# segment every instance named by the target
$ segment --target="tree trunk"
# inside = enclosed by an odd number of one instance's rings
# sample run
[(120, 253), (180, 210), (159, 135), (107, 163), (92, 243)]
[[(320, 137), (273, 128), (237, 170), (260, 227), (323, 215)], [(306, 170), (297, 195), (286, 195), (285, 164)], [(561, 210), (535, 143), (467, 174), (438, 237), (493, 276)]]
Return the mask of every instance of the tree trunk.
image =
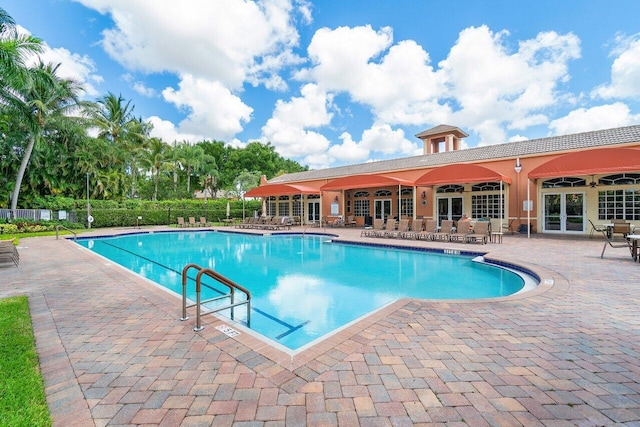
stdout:
[(17, 175), (15, 185), (12, 196), (11, 205), (12, 217), (16, 218), (17, 203), (21, 185), (32, 151), (34, 147), (36, 138), (33, 134), (30, 138)]
[(189, 165), (187, 168), (187, 192), (190, 193), (190, 174), (191, 168)]
[(159, 167), (156, 171), (155, 182), (154, 200), (155, 201), (157, 201), (158, 188), (159, 174)]

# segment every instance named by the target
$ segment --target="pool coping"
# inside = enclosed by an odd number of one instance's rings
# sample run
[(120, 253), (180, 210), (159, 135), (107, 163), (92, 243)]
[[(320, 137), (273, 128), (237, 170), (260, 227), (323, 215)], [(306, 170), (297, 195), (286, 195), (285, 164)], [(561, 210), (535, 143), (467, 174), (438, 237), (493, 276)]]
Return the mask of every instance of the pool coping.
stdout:
[[(210, 342), (217, 342), (222, 332), (218, 329), (227, 326), (238, 328), (242, 333), (227, 337), (235, 341), (288, 370), (293, 371), (329, 352), (353, 345), (360, 346), (367, 336), (367, 329), (393, 313), (416, 301), (425, 304), (469, 305), (492, 303), (506, 303), (519, 299), (543, 296), (551, 291), (561, 292), (569, 287), (568, 281), (552, 271), (541, 266), (531, 266), (497, 257), (490, 257), (490, 251), (461, 251), (459, 247), (429, 248), (411, 245), (409, 240), (402, 240), (406, 244), (363, 242), (345, 239), (333, 233), (279, 231), (264, 233), (246, 230), (194, 229), (171, 229), (165, 230), (131, 231), (100, 235), (78, 236), (77, 241), (105, 237), (144, 234), (186, 232), (212, 232), (258, 235), (318, 235), (330, 237), (336, 243), (351, 244), (438, 253), (450, 255), (483, 256), (486, 262), (524, 272), (540, 278), (539, 285), (530, 290), (502, 297), (475, 299), (435, 299), (401, 298), (360, 317), (296, 350), (287, 349), (256, 332), (252, 331), (241, 324), (215, 313), (209, 316), (203, 316), (203, 330), (195, 333)], [(111, 264), (127, 273), (142, 279), (155, 294), (181, 301), (181, 296), (144, 277), (112, 261)], [(100, 255), (80, 245), (84, 249), (94, 255), (106, 259)], [(67, 237), (66, 240), (73, 242), (74, 237)], [(193, 317), (189, 321), (194, 322)]]

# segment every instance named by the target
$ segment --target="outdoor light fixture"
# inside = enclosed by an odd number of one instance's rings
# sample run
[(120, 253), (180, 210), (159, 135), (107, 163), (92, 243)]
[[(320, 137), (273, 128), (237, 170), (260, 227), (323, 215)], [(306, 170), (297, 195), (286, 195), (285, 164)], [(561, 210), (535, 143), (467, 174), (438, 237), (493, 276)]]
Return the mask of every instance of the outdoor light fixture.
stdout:
[(425, 199), (426, 197), (426, 191), (422, 191), (421, 196), (422, 199)]
[(515, 169), (514, 167), (515, 172), (519, 174), (521, 172), (522, 168), (519, 157), (516, 160), (516, 164)]
[(335, 196), (334, 201), (334, 203), (338, 203), (339, 201), (339, 200), (338, 196)]

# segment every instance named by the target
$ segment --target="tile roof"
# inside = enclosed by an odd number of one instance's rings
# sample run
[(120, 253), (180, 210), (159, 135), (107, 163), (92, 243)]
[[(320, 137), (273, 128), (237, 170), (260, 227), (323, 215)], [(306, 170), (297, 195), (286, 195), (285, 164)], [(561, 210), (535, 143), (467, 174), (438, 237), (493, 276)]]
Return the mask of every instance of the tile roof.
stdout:
[(470, 163), (493, 159), (523, 157), (532, 155), (601, 147), (640, 142), (640, 125), (623, 127), (575, 134), (520, 141), (432, 154), (364, 163), (281, 175), (270, 180), (270, 183), (298, 182), (325, 179), (331, 179), (347, 175), (390, 172), (400, 170), (422, 169), (455, 163)]
[(421, 138), (434, 135), (450, 133), (453, 133), (459, 137), (468, 137), (468, 134), (459, 128), (450, 125), (441, 124), (435, 127), (421, 132), (415, 135), (416, 137)]

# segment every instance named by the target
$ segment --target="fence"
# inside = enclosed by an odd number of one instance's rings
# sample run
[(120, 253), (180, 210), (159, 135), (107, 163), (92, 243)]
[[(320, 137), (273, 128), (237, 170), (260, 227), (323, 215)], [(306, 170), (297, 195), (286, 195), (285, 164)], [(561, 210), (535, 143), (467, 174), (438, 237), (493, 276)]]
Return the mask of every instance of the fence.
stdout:
[[(72, 222), (77, 222), (77, 213), (74, 211), (64, 211), (66, 210), (55, 211), (44, 209), (16, 209), (16, 218), (28, 219), (33, 221), (48, 220), (66, 220)], [(0, 209), (0, 219), (12, 219), (12, 214), (10, 209)]]

